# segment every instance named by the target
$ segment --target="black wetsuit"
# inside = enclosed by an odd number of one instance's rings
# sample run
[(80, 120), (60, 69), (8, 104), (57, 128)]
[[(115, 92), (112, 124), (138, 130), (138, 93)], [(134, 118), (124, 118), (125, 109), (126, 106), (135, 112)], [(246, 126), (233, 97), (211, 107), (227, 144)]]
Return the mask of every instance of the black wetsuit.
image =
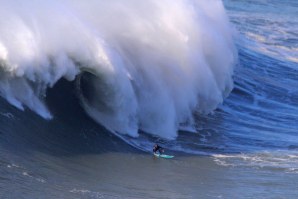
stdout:
[(163, 148), (158, 145), (157, 146), (153, 148), (153, 152), (156, 153), (158, 150), (161, 155)]

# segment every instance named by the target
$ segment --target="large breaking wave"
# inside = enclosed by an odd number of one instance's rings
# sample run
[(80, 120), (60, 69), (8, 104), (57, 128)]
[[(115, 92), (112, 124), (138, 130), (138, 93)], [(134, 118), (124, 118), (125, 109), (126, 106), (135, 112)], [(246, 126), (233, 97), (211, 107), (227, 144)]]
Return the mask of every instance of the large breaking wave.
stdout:
[(119, 0), (103, 1), (79, 1), (75, 0), (51, 1), (6, 1), (0, 0), (0, 94), (13, 105), (21, 109), (26, 106), (48, 120), (53, 117), (44, 101), (46, 94), (47, 88), (52, 87), (60, 78), (65, 78), (70, 81), (76, 81), (80, 100), (86, 112), (95, 120), (111, 131), (126, 134), (135, 137), (140, 129), (151, 134), (170, 139), (177, 137), (177, 130), (183, 125), (193, 126), (193, 112), (207, 113), (214, 109), (229, 93), (233, 86), (232, 76), (237, 54), (232, 40), (233, 33), (221, 1), (211, 1), (179, 0), (174, 2), (170, 0), (149, 0), (145, 1), (129, 0), (124, 2)]

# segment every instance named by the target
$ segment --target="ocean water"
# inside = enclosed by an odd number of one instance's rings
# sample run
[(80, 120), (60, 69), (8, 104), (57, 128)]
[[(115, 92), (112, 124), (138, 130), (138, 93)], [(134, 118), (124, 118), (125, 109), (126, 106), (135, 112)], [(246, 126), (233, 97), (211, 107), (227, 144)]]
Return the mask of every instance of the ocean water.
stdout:
[[(150, 0), (146, 1), (128, 0), (97, 1), (93, 0), (86, 2), (76, 0), (23, 2), (2, 0), (0, 7), (0, 198), (201, 198), (298, 198), (298, 29), (298, 3), (294, 0), (253, 0), (249, 1), (231, 0), (198, 1), (192, 0), (166, 1)], [(167, 160), (152, 157), (151, 150), (155, 142), (166, 148), (166, 153), (175, 155), (175, 159)]]

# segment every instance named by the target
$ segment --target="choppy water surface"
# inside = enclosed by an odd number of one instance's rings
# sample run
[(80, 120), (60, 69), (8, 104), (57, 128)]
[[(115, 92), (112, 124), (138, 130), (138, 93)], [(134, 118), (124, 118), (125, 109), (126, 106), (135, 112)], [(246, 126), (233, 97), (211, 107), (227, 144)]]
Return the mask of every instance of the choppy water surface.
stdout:
[[(295, 0), (279, 1), (275, 0), (259, 1), (206, 1), (134, 1), (84, 2), (62, 1), (20, 3), (5, 0), (0, 2), (0, 137), (0, 198), (297, 198), (298, 176), (298, 34), (298, 4)], [(152, 157), (151, 148), (156, 141), (167, 149), (167, 153), (175, 155), (174, 160), (165, 160)]]

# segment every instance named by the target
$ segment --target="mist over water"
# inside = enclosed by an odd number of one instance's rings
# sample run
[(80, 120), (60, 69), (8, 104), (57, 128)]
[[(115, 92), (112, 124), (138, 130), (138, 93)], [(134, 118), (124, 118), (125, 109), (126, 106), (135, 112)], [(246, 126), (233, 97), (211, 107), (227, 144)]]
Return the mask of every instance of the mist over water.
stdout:
[(202, 1), (180, 0), (175, 2), (168, 0), (163, 1), (153, 0), (143, 1), (129, 0), (124, 3), (120, 0), (104, 1), (80, 1), (74, 0), (52, 1), (0, 1), (0, 93), (8, 102), (22, 110), (27, 107), (46, 119), (55, 117), (48, 109), (44, 101), (49, 87), (53, 87), (62, 77), (70, 81), (77, 81), (78, 95), (85, 110), (93, 119), (112, 131), (136, 137), (139, 129), (164, 138), (172, 139), (176, 137), (181, 124), (193, 126), (193, 112), (207, 113), (216, 108), (230, 92), (233, 87), (232, 74), (237, 59), (237, 55), (233, 42), (233, 30), (230, 26), (221, 1)]

